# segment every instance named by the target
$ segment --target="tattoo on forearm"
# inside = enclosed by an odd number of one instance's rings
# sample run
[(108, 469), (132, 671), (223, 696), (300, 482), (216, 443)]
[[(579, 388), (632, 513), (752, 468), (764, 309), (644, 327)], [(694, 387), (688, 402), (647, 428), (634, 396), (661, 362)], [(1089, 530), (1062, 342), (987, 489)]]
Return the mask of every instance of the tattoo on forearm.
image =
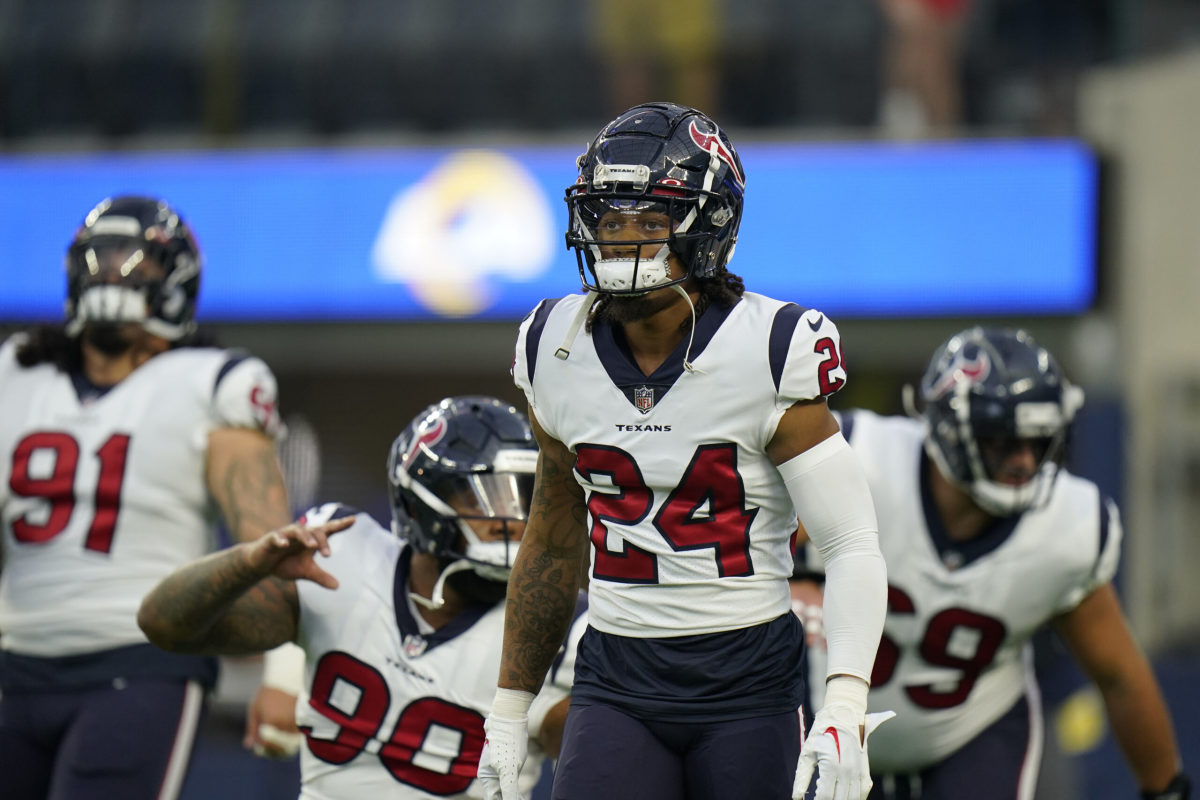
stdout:
[(569, 451), (563, 448), (557, 458), (543, 449), (530, 512), (530, 519), (509, 584), (504, 656), (501, 677), (502, 683), (535, 692), (540, 688), (547, 670), (567, 634), (576, 602), (579, 581), (587, 555), (586, 511), (581, 488), (575, 480)]
[(158, 585), (144, 600), (139, 620), (154, 640), (166, 649), (188, 652), (235, 654), (260, 652), (292, 639), (295, 634), (297, 611), (294, 585), (272, 577), (264, 577), (250, 569), (236, 547), (211, 555), (178, 570)]
[(215, 482), (214, 490), (230, 533), (239, 541), (250, 541), (265, 533), (288, 523), (290, 515), (287, 503), (287, 493), (273, 449), (264, 447), (245, 457), (232, 459)]

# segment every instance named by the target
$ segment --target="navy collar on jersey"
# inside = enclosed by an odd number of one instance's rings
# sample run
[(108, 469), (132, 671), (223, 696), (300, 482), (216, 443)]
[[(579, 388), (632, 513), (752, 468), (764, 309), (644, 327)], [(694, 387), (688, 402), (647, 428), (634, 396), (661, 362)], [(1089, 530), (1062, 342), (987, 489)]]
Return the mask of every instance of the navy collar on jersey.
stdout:
[(927, 528), (932, 542), (944, 565), (952, 570), (961, 568), (994, 551), (1007, 541), (1021, 520), (1020, 514), (994, 519), (979, 535), (967, 541), (956, 541), (951, 539), (946, 529), (933, 497), (930, 475), (932, 470), (938, 468), (931, 461), (926, 453), (922, 451), (919, 470), (921, 499)]
[(68, 373), (80, 403), (83, 404), (97, 400), (109, 392), (116, 384), (109, 386), (98, 386), (91, 381), (82, 370), (74, 370)]
[(407, 593), (413, 549), (410, 545), (405, 545), (402, 549), (396, 565), (393, 590), (393, 599), (396, 619), (403, 643), (409, 636), (424, 640), (424, 653), (443, 643), (449, 641), (470, 628), (494, 606), (485, 604), (473, 604), (456, 616), (446, 625), (430, 634), (423, 634), (416, 619), (410, 613)]
[[(604, 320), (598, 319), (593, 327), (592, 338), (598, 357), (612, 381), (636, 408), (635, 389), (648, 388), (653, 391), (653, 405), (659, 402), (684, 371), (683, 360), (690, 338), (686, 334), (665, 361), (649, 376), (645, 375), (637, 364), (621, 326), (615, 326)], [(741, 298), (734, 305), (727, 308), (711, 304), (697, 319), (689, 356), (694, 363)]]

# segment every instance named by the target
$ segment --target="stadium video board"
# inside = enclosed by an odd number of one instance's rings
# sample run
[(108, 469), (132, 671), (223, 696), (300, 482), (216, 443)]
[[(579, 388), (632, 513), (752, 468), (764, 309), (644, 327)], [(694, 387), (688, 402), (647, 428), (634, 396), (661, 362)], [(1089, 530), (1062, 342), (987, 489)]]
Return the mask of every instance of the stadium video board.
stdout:
[[(87, 210), (101, 198), (118, 192), (166, 197), (192, 224), (206, 258), (198, 316), (211, 321), (519, 319), (540, 299), (580, 291), (576, 261), (562, 239), (567, 214), (562, 192), (575, 178), (574, 161), (581, 147), (555, 147), (292, 150), (19, 155), (0, 156), (0, 322), (58, 319), (66, 283), (61, 265), (67, 243)], [(846, 318), (1066, 314), (1085, 310), (1095, 302), (1098, 170), (1095, 156), (1079, 141), (1055, 140), (922, 143), (747, 143), (740, 148), (748, 181), (744, 218), (732, 270), (745, 277), (748, 288)]]

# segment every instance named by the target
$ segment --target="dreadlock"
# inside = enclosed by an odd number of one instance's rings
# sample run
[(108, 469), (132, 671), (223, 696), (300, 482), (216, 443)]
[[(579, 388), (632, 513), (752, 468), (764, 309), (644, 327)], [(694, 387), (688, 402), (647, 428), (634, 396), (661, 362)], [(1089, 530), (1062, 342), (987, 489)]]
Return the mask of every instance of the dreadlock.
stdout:
[[(68, 336), (62, 325), (42, 325), (28, 330), (17, 347), (16, 358), (20, 366), (28, 368), (43, 363), (53, 364), (60, 372), (69, 373), (79, 372), (82, 368), (82, 355), (79, 339)], [(171, 349), (183, 347), (212, 347), (219, 346), (216, 337), (206, 330), (202, 329), (179, 341), (171, 343)]]
[[(711, 304), (727, 309), (737, 303), (745, 291), (744, 278), (727, 270), (726, 266), (720, 266), (712, 275), (696, 278), (699, 287), (700, 295), (694, 310), (698, 319)], [(609, 302), (611, 295), (601, 294), (592, 307), (587, 320), (585, 329), (590, 335), (595, 321)], [(690, 316), (679, 325), (681, 330), (686, 331), (691, 324)]]
[(20, 365), (27, 368), (43, 363), (51, 363), (60, 371), (66, 373), (77, 372), (81, 367), (82, 359), (79, 341), (68, 336), (61, 325), (44, 325), (30, 329), (21, 343), (17, 346), (16, 359)]

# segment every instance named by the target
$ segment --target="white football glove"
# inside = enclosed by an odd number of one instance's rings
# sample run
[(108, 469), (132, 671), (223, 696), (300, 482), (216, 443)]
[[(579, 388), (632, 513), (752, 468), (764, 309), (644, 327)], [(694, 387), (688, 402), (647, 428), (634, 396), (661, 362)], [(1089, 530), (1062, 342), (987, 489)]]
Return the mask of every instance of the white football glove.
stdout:
[(527, 692), (499, 688), (495, 697), (492, 709), (484, 724), (486, 736), (480, 758), (478, 777), (486, 800), (522, 800), (519, 784), (520, 772), (527, 756), (528, 740), (528, 709), (535, 696)]
[[(867, 738), (880, 724), (896, 715), (891, 711), (863, 715), (865, 700), (865, 685), (850, 692), (845, 691), (849, 685), (836, 678), (828, 686), (826, 703), (816, 715), (802, 746), (792, 793), (792, 800), (802, 800), (816, 771), (818, 777), (814, 800), (865, 800), (872, 787), (867, 750)], [(859, 737), (860, 725), (864, 730), (861, 744)]]

